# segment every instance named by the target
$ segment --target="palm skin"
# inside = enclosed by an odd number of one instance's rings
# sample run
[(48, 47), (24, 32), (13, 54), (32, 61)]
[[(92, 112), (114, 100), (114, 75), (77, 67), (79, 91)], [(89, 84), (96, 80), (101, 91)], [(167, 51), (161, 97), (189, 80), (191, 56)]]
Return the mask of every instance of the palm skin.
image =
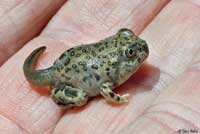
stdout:
[[(9, 5), (9, 8), (2, 8), (1, 15), (3, 16), (0, 21), (3, 22), (1, 26), (0, 49), (1, 49), (0, 58), (1, 63), (0, 74), (0, 83), (1, 87), (0, 94), (0, 114), (0, 130), (2, 134), (16, 134), (20, 133), (49, 134), (81, 133), (85, 134), (94, 133), (98, 134), (103, 133), (135, 133), (140, 134), (159, 133), (166, 134), (179, 132), (182, 129), (188, 130), (192, 129), (199, 130), (200, 92), (200, 73), (199, 69), (200, 53), (200, 33), (200, 10), (199, 8), (200, 2), (196, 0), (178, 0), (174, 1), (164, 0), (146, 0), (142, 1), (130, 0), (102, 0), (98, 1), (86, 0), (67, 1), (61, 0), (57, 2), (50, 0), (46, 0), (44, 3), (38, 0), (31, 3), (21, 0)], [(37, 68), (44, 68), (49, 67), (58, 56), (65, 50), (73, 46), (84, 43), (94, 42), (113, 34), (121, 27), (128, 27), (135, 31), (137, 35), (146, 40), (149, 45), (150, 53), (146, 63), (124, 84), (117, 89), (118, 92), (127, 92), (131, 94), (128, 105), (115, 106), (107, 103), (100, 97), (90, 100), (88, 104), (82, 107), (65, 110), (57, 106), (49, 97), (50, 93), (48, 88), (42, 88), (34, 86), (28, 83), (24, 77), (22, 67), (25, 59), (31, 51), (38, 47), (43, 45), (47, 46), (47, 50), (40, 58)], [(6, 6), (1, 2), (2, 7)]]

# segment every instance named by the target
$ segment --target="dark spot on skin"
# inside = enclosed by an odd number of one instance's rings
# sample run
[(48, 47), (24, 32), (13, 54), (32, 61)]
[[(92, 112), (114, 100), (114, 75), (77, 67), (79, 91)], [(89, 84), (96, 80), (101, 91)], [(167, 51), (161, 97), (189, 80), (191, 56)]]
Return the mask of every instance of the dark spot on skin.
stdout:
[(109, 76), (110, 74), (110, 72), (105, 73)]
[[(108, 44), (105, 44), (105, 47), (108, 48)], [(114, 41), (111, 42), (114, 44)]]
[[(71, 78), (64, 74), (61, 74), (62, 77), (68, 80), (72, 79)], [(63, 86), (63, 88), (64, 88), (64, 87)]]
[(82, 49), (82, 52), (85, 53), (87, 52), (86, 49)]
[(130, 39), (128, 37), (124, 37), (124, 39), (128, 41)]
[(95, 58), (97, 55), (95, 51), (92, 51), (92, 54)]
[(109, 93), (110, 97), (114, 98), (112, 97), (114, 97), (114, 93), (110, 92)]
[(144, 49), (146, 53), (149, 53), (149, 49), (148, 49), (147, 45), (143, 45), (143, 49)]
[(117, 46), (118, 42), (118, 40), (117, 42), (116, 40), (114, 45), (117, 49), (118, 45)]
[(71, 78), (66, 76), (65, 74), (65, 79), (68, 80), (72, 79)]
[(92, 58), (90, 56), (86, 56), (86, 59), (90, 60)]
[(142, 48), (140, 47), (139, 46), (139, 51), (142, 52)]
[(137, 59), (140, 64), (141, 60), (140, 57), (139, 59), (138, 57)]
[(71, 68), (65, 68), (65, 73), (69, 73), (67, 72), (71, 71)]
[(111, 66), (112, 66), (113, 63), (110, 61), (108, 61), (108, 65)]
[(71, 89), (67, 90), (64, 91), (66, 97), (67, 96), (72, 97), (76, 97), (77, 95), (77, 91), (73, 90), (69, 90)]
[(83, 80), (85, 83), (87, 81), (88, 77), (87, 76), (83, 77), (82, 81)]
[(91, 50), (91, 47), (89, 47), (85, 48), (89, 51)]
[(132, 55), (134, 51), (132, 50), (134, 49), (129, 49), (129, 54)]
[(123, 44), (121, 40), (120, 39), (119, 43), (121, 46)]
[[(66, 78), (64, 79), (70, 80), (71, 78), (66, 76), (65, 74), (61, 74), (61, 77)], [(64, 89), (64, 88), (63, 87), (63, 89)]]
[(107, 66), (106, 71), (109, 71), (111, 69), (108, 67)]
[(98, 65), (94, 64), (91, 66), (92, 68), (97, 70), (98, 69)]
[(65, 78), (65, 75), (63, 74), (60, 75)]
[(99, 81), (100, 80), (100, 76), (98, 74), (94, 73), (94, 76), (97, 81)]
[(59, 58), (60, 60), (66, 56), (66, 54), (64, 52)]
[(103, 55), (102, 58), (107, 58), (107, 55)]
[(101, 54), (100, 56), (99, 54), (98, 58), (102, 58)]
[(75, 48), (71, 48), (66, 51), (69, 52)]
[(58, 64), (57, 69), (58, 72), (64, 68), (64, 66), (63, 65), (59, 65)]
[(77, 68), (77, 66), (78, 65), (74, 64), (73, 63), (72, 68)]
[(88, 77), (92, 78), (93, 76), (90, 74)]
[(85, 66), (83, 66), (83, 71), (87, 71), (87, 67)]
[(76, 74), (77, 73), (80, 73), (80, 70), (79, 69), (75, 69)]
[(88, 83), (91, 88), (92, 84), (92, 83), (90, 79), (88, 79), (92, 77), (92, 75), (88, 76), (83, 77), (82, 81), (83, 79), (83, 81)]
[(64, 91), (65, 87), (63, 86), (61, 86), (60, 89), (60, 91)]
[(64, 60), (64, 65), (66, 66), (70, 61), (70, 59), (68, 58)]
[(79, 53), (75, 55), (77, 56), (75, 57), (80, 57), (82, 55)]
[(93, 46), (96, 48), (98, 48), (100, 44), (101, 43), (98, 43)]
[(57, 93), (59, 90), (60, 89), (55, 89), (54, 92), (54, 94), (58, 94)]
[(80, 50), (83, 48), (81, 47), (76, 48), (79, 50)]
[(99, 48), (99, 52), (103, 51), (104, 49), (104, 47), (100, 47), (102, 48)]
[(70, 54), (70, 56), (74, 56), (75, 54), (75, 52), (73, 50)]
[(66, 106), (66, 104), (62, 102), (56, 102), (57, 105), (62, 106)]

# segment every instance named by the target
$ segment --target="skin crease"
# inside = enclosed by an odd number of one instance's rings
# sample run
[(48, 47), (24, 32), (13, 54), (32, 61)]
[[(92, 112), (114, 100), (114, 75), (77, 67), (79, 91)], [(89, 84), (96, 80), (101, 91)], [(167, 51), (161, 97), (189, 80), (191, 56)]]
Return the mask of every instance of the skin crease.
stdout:
[[(180, 129), (194, 129), (199, 130), (200, 92), (200, 77), (199, 65), (200, 57), (199, 52), (200, 32), (200, 10), (198, 1), (188, 0), (165, 1), (155, 0), (150, 0), (138, 1), (132, 0), (127, 4), (123, 1), (97, 1), (88, 0), (84, 3), (80, 0), (66, 2), (45, 28), (39, 36), (28, 43), (18, 52), (1, 66), (0, 71), (0, 82), (1, 88), (0, 93), (1, 97), (0, 112), (0, 131), (4, 134), (34, 133), (39, 134), (90, 133), (123, 133), (127, 134), (133, 132), (139, 134), (160, 133), (164, 134), (175, 133)], [(100, 97), (90, 100), (86, 106), (65, 111), (57, 106), (53, 102), (49, 97), (49, 90), (45, 88), (41, 88), (28, 84), (23, 74), (22, 66), (25, 59), (31, 51), (40, 46), (47, 45), (49, 49), (41, 56), (37, 68), (44, 68), (49, 67), (58, 56), (65, 50), (73, 46), (73, 44), (89, 43), (112, 34), (117, 31), (121, 27), (129, 27), (149, 44), (150, 54), (146, 64), (127, 82), (120, 87), (118, 91), (121, 93), (127, 92), (131, 94), (129, 104), (120, 106), (109, 105)], [(11, 40), (14, 36), (10, 35)]]
[[(44, 26), (47, 24), (49, 20), (63, 4), (66, 0), (59, 0), (55, 2), (54, 0), (47, 0), (43, 1), (37, 0), (30, 1), (24, 0), (12, 0), (12, 2), (9, 0), (1, 0), (0, 3), (0, 17), (1, 15), (0, 22), (0, 34), (1, 32), (0, 41), (0, 66), (11, 56), (18, 50), (35, 36), (39, 34)], [(42, 7), (39, 10), (38, 7)], [(44, 12), (48, 12), (45, 15)]]

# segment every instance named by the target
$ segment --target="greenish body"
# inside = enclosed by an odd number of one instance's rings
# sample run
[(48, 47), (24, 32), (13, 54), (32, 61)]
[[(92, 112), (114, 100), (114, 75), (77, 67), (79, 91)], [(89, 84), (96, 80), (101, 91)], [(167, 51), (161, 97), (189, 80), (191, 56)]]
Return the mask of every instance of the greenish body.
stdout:
[(41, 70), (34, 70), (34, 66), (40, 53), (42, 53), (45, 49), (45, 47), (41, 47), (33, 51), (26, 60), (24, 64), (24, 73), (28, 81), (34, 84), (42, 86), (51, 86), (51, 95), (53, 99), (57, 104), (62, 105), (68, 107), (74, 106), (78, 106), (82, 105), (86, 103), (88, 98), (96, 96), (100, 94), (110, 101), (118, 103), (127, 102), (128, 94), (122, 95), (116, 94), (111, 90), (120, 85), (128, 79), (139, 67), (148, 56), (149, 52), (148, 47), (145, 41), (139, 38), (129, 29), (124, 28), (119, 30), (117, 34), (95, 43), (84, 45), (78, 46), (70, 49), (66, 51), (54, 62), (53, 66), (47, 69)]

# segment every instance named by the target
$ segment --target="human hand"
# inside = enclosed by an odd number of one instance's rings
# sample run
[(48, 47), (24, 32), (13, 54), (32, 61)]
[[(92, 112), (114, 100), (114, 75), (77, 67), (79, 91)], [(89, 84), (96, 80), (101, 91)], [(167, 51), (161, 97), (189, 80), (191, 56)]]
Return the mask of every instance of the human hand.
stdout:
[[(16, 8), (20, 11), (10, 17), (9, 25), (3, 19), (7, 18), (3, 16), (1, 20), (5, 25), (1, 26), (1, 31), (0, 41), (3, 42), (3, 48), (0, 43), (1, 50), (7, 53), (2, 53), (0, 58), (2, 62), (13, 52), (17, 53), (13, 56), (2, 65), (0, 69), (0, 98), (1, 102), (0, 107), (0, 130), (1, 134), (9, 134), (28, 133), (41, 134), (88, 133), (135, 133), (139, 134), (152, 133), (178, 133), (180, 129), (190, 130), (191, 129), (199, 130), (199, 122), (200, 86), (199, 82), (200, 78), (199, 64), (200, 56), (199, 52), (200, 48), (200, 16), (198, 7), (200, 2), (192, 0), (188, 1), (176, 0), (177, 1), (161, 0), (144, 0), (146, 1), (127, 0), (113, 1), (115, 0), (95, 1), (90, 0), (84, 1), (79, 0), (73, 1), (69, 1), (64, 4), (64, 1), (55, 2), (52, 0), (48, 0), (44, 3), (38, 0), (35, 0), (34, 4), (29, 4), (30, 7), (35, 6), (34, 10), (25, 9), (27, 3)], [(104, 99), (98, 97), (89, 101), (86, 106), (65, 110), (55, 105), (49, 96), (49, 89), (36, 87), (28, 83), (24, 77), (22, 68), (25, 58), (37, 47), (45, 45), (47, 49), (40, 58), (38, 63), (38, 68), (45, 68), (52, 65), (53, 61), (65, 50), (73, 46), (85, 43), (94, 42), (113, 34), (121, 27), (126, 27), (130, 28), (138, 35), (147, 41), (150, 50), (150, 54), (145, 65), (142, 66), (135, 75), (118, 89), (119, 92), (128, 92), (131, 94), (128, 105), (115, 106), (107, 104)], [(47, 20), (62, 4), (63, 6), (49, 22)], [(47, 22), (48, 24), (37, 37), (33, 38)], [(42, 10), (43, 7), (49, 3), (47, 1), (51, 2), (50, 6)], [(18, 29), (12, 34), (14, 26)], [(25, 46), (17, 52), (16, 51), (23, 45)], [(39, 3), (45, 5), (43, 6), (36, 6)], [(30, 16), (25, 20), (29, 11)], [(17, 23), (17, 20), (24, 23)], [(21, 17), (16, 16), (19, 13)], [(40, 19), (37, 20), (38, 15)]]

